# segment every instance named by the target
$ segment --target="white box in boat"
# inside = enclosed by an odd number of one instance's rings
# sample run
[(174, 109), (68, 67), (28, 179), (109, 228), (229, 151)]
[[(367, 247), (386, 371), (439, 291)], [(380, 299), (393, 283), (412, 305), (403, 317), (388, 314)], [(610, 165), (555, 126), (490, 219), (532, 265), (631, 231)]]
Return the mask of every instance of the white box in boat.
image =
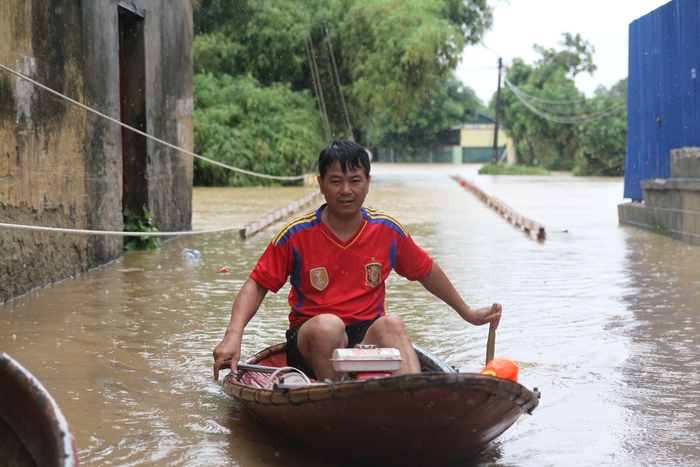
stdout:
[(334, 369), (340, 372), (390, 372), (398, 370), (402, 360), (399, 350), (394, 348), (347, 348), (334, 350), (332, 361)]

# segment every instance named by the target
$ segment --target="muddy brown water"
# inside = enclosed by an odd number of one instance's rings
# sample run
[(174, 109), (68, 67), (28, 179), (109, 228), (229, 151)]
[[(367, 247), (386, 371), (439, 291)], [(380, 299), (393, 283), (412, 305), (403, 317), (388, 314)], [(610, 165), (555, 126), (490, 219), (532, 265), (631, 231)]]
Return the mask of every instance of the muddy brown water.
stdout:
[[(618, 224), (617, 205), (622, 202), (623, 179), (576, 178), (565, 175), (514, 177), (477, 175), (477, 166), (376, 165), (367, 203), (395, 215), (443, 268), (469, 304), (482, 306), (501, 301), (505, 312), (496, 339), (496, 354), (519, 362), (521, 384), (542, 391), (542, 401), (531, 417), (526, 415), (468, 465), (517, 466), (606, 465), (688, 465), (700, 463), (700, 376), (700, 249)], [(239, 240), (236, 231), (185, 237), (165, 242), (161, 251), (129, 252), (119, 261), (0, 305), (0, 347), (38, 377), (60, 405), (75, 435), (81, 465), (246, 466), (332, 465), (328, 462), (275, 436), (224, 394), (212, 377), (211, 352), (227, 324), (233, 297), (273, 234), (274, 227), (244, 242)], [(414, 340), (463, 371), (479, 371), (484, 361), (487, 329), (470, 326), (418, 285), (393, 275), (388, 286), (387, 309), (404, 317)], [(242, 225), (307, 193), (306, 188), (197, 189), (194, 194), (194, 229), (203, 229)], [(286, 290), (270, 295), (247, 329), (243, 347), (244, 356), (283, 340), (287, 311)], [(548, 239), (541, 243), (519, 231), (448, 177), (460, 174), (527, 217), (547, 226)], [(202, 256), (194, 262), (183, 259), (182, 248), (197, 248)]]

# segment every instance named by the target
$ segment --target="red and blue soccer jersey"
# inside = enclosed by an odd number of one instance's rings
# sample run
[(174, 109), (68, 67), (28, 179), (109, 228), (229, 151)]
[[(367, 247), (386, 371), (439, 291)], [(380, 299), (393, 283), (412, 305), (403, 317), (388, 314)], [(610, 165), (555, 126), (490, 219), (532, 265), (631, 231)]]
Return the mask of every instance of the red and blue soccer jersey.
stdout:
[(264, 252), (251, 274), (251, 278), (261, 286), (275, 293), (290, 279), (291, 287), (289, 302), (292, 308), (289, 317), (291, 326), (298, 325), (319, 314), (332, 313), (340, 317), (346, 325), (359, 321), (368, 320), (384, 315), (385, 281), (392, 270), (410, 280), (420, 280), (430, 272), (433, 262), (429, 255), (414, 243), (411, 237), (398, 221), (383, 212), (365, 206), (361, 207), (363, 219), (362, 225), (356, 234), (346, 242), (340, 240), (320, 221), (323, 205), (317, 210), (298, 217), (283, 227)]

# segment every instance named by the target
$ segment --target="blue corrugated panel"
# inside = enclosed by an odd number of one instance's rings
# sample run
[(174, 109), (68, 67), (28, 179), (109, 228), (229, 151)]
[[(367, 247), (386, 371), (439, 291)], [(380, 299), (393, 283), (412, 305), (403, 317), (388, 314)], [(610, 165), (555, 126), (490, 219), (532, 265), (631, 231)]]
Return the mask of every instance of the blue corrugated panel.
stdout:
[(690, 146), (700, 146), (700, 6), (697, 0), (674, 0), (630, 24), (629, 50), (628, 105), (628, 133), (624, 197), (640, 201), (643, 197), (640, 181), (648, 179), (667, 178), (670, 173), (669, 152), (673, 149)]

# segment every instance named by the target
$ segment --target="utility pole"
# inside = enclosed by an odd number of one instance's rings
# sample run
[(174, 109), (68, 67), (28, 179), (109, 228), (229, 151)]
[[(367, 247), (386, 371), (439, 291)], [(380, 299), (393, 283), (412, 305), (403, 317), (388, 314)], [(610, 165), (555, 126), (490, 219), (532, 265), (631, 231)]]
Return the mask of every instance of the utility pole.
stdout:
[(498, 160), (498, 140), (499, 118), (500, 105), (501, 87), (501, 78), (502, 62), (502, 58), (499, 57), (498, 62), (498, 78), (497, 97), (495, 110), (494, 131), (494, 136), (492, 152), (491, 163), (496, 165)]

